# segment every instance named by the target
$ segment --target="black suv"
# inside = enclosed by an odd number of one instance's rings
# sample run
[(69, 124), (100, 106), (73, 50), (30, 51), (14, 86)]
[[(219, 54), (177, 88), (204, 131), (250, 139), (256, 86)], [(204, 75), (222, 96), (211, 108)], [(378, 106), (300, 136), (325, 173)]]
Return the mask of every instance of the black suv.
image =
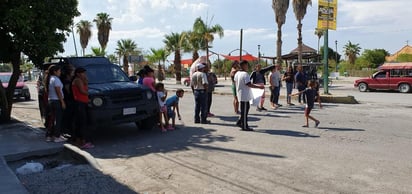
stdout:
[[(147, 87), (139, 85), (134, 82), (137, 80), (136, 76), (128, 77), (122, 69), (118, 65), (112, 64), (106, 57), (68, 57), (66, 58), (53, 58), (43, 65), (42, 69), (45, 70), (52, 64), (62, 66), (69, 64), (73, 65), (74, 68), (81, 67), (85, 68), (89, 83), (88, 87), (89, 97), (89, 107), (92, 124), (92, 128), (130, 122), (135, 122), (139, 129), (152, 129), (158, 119), (159, 111), (159, 107), (155, 93)], [(45, 121), (46, 109), (44, 104), (41, 99), (45, 99), (44, 92), (41, 91), (42, 87), (37, 87), (40, 89), (39, 94), (39, 107), (43, 121)]]

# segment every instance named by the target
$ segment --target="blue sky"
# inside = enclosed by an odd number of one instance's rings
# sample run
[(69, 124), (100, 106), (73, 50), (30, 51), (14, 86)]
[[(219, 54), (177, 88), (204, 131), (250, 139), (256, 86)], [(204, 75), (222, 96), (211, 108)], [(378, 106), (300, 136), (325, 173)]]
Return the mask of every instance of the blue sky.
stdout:
[[(114, 53), (117, 41), (121, 39), (132, 39), (145, 53), (151, 48), (160, 48), (164, 46), (163, 41), (165, 34), (190, 30), (196, 17), (200, 17), (210, 25), (220, 24), (224, 30), (224, 37), (220, 39), (216, 35), (212, 50), (218, 53), (225, 54), (239, 48), (240, 29), (243, 29), (243, 49), (253, 55), (257, 56), (259, 44), (263, 56), (276, 56), (276, 33), (277, 29), (274, 12), (272, 8), (272, 1), (268, 0), (98, 0), (79, 0), (79, 9), (81, 16), (75, 18), (75, 24), (80, 20), (93, 20), (97, 13), (104, 12), (109, 14), (113, 19), (107, 50), (109, 54)], [(412, 27), (410, 13), (412, 6), (412, 0), (338, 0), (337, 31), (329, 30), (329, 47), (335, 49), (335, 40), (337, 40), (338, 53), (343, 55), (343, 47), (350, 41), (355, 44), (359, 44), (362, 49), (384, 49), (392, 54), (407, 44), (412, 45)], [(312, 6), (308, 6), (307, 13), (302, 21), (303, 25), (302, 35), (304, 43), (313, 48), (318, 49), (318, 38), (314, 33), (317, 23), (318, 0), (313, 0)], [(297, 21), (294, 16), (292, 4), (290, 5), (287, 14), (286, 23), (282, 26), (283, 38), (282, 54), (286, 54), (297, 47)], [(100, 47), (97, 38), (97, 30), (93, 21), (92, 36), (86, 49), (86, 54), (91, 53), (91, 47)], [(75, 55), (73, 37), (69, 36), (64, 46), (66, 52), (61, 55)], [(75, 34), (78, 53), (81, 53), (78, 34)], [(182, 58), (190, 58), (191, 54), (184, 54)], [(320, 44), (323, 45), (323, 37)]]

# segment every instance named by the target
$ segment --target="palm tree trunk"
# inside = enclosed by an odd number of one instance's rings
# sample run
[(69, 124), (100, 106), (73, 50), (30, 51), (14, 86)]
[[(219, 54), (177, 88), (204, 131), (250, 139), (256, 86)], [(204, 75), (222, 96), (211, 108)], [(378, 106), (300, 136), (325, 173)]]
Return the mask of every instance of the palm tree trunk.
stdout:
[(128, 62), (128, 58), (127, 60), (128, 56), (126, 55), (124, 55), (123, 58), (123, 68), (124, 72), (128, 75), (128, 65), (129, 67)]
[(181, 57), (180, 52), (181, 51), (177, 50), (175, 52), (175, 57), (174, 61), (175, 67), (176, 80), (176, 84), (181, 84)]
[(277, 51), (276, 64), (281, 64), (282, 62), (282, 57), (281, 59), (282, 51), (282, 29), (281, 31), (282, 24), (278, 24), (277, 37)]
[(297, 38), (298, 42), (298, 63), (301, 64), (302, 64), (302, 35), (301, 30), (302, 32), (302, 28), (301, 19), (300, 21), (299, 19), (297, 28), (298, 30), (298, 40)]

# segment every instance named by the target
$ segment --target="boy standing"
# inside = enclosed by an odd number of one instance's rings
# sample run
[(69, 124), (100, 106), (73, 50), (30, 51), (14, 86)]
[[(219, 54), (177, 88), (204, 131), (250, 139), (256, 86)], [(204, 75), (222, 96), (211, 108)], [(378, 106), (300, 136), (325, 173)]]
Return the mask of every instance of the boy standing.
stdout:
[[(315, 127), (317, 128), (320, 123), (321, 122), (309, 114), (314, 107), (314, 104), (316, 96), (319, 96), (319, 92), (316, 88), (316, 82), (312, 80), (311, 79), (308, 83), (308, 87), (310, 88), (306, 88), (306, 89), (290, 95), (293, 96), (303, 94), (307, 95), (306, 96), (305, 116), (306, 124), (301, 127), (308, 127), (308, 120), (310, 119), (314, 121), (315, 121)], [(318, 97), (317, 100), (319, 104), (319, 107), (322, 108), (320, 97)]]
[(183, 89), (179, 89), (176, 91), (176, 95), (170, 97), (166, 100), (165, 105), (166, 103), (168, 118), (170, 119), (171, 117), (172, 121), (172, 127), (175, 128), (175, 120), (176, 114), (177, 112), (178, 119), (181, 120), (181, 117), (179, 109), (179, 98), (182, 98), (184, 94), (184, 90)]
[(250, 107), (250, 100), (253, 99), (251, 88), (257, 88), (264, 89), (264, 85), (252, 84), (249, 77), (248, 72), (247, 74), (249, 64), (248, 61), (244, 60), (240, 62), (240, 67), (239, 71), (237, 71), (234, 77), (236, 88), (238, 101), (240, 102), (240, 113), (241, 111), (240, 117), (236, 124), (238, 126), (242, 128), (242, 130), (247, 131), (253, 131), (253, 129), (248, 126), (248, 114)]

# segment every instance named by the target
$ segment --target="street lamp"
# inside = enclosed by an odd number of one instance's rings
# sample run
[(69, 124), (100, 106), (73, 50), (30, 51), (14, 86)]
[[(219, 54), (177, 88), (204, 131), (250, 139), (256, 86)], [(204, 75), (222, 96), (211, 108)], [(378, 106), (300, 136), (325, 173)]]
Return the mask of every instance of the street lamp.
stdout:
[(337, 45), (338, 41), (336, 39), (335, 42), (335, 48), (336, 46), (335, 55), (336, 59), (335, 72), (338, 72), (337, 68), (338, 64), (338, 56)]
[(260, 46), (262, 45), (257, 45), (258, 47), (258, 63), (260, 63), (261, 54), (260, 51)]

